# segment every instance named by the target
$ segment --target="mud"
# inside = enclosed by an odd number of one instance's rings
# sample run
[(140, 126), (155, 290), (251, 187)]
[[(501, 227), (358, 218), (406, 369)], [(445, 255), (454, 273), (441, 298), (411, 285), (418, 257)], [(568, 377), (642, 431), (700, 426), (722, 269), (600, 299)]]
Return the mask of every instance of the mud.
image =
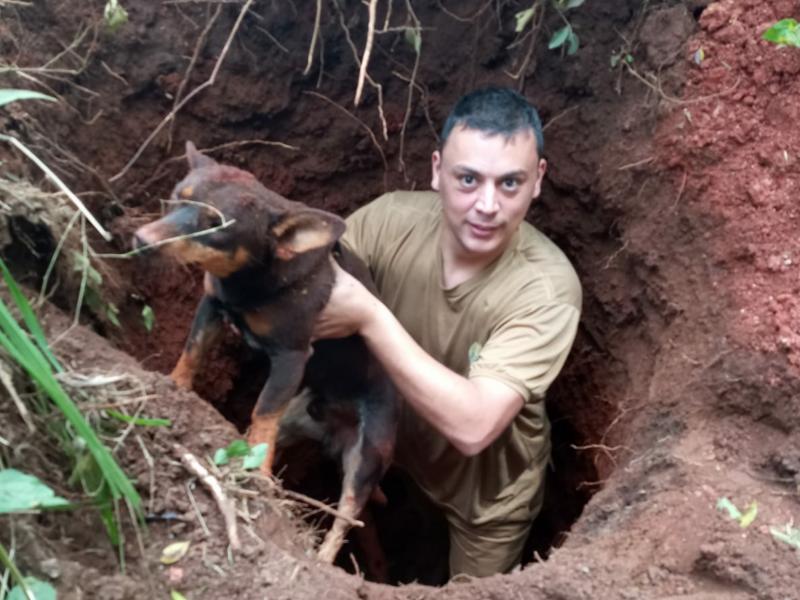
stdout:
[[(222, 522), (210, 499), (195, 491), (211, 535), (206, 537), (185, 497), (186, 474), (171, 456), (171, 442), (178, 441), (202, 455), (234, 438), (236, 429), (200, 398), (178, 392), (164, 378), (179, 354), (200, 288), (198, 273), (160, 260), (115, 261), (121, 329), (95, 316), (85, 322), (107, 337), (81, 329), (58, 351), (80, 369), (117, 367), (136, 374), (157, 397), (147, 406), (148, 416), (170, 416), (173, 428), (144, 433), (157, 461), (153, 471), (136, 444), (126, 443), (119, 455), (154, 509), (180, 509), (187, 522), (149, 527), (143, 556), (129, 537), (128, 573), (121, 575), (99, 532), (94, 548), (82, 525), (56, 516), (22, 527), (32, 532), (20, 549), (21, 565), (39, 574), (47, 557), (63, 563), (58, 587), (68, 596), (136, 598), (179, 588), (187, 597), (350, 598), (795, 598), (797, 554), (769, 531), (800, 520), (800, 475), (797, 306), (797, 164), (800, 142), (795, 132), (800, 51), (762, 42), (761, 32), (780, 17), (800, 17), (797, 1), (591, 2), (568, 14), (582, 42), (576, 57), (561, 56), (540, 44), (528, 60), (523, 81), (509, 78), (525, 62), (527, 44), (514, 45), (513, 15), (528, 3), (413, 2), (424, 33), (412, 111), (404, 128), (408, 84), (415, 53), (401, 34), (381, 34), (369, 73), (381, 84), (388, 139), (382, 139), (378, 97), (368, 85), (364, 105), (352, 108), (357, 68), (334, 5), (324, 4), (322, 58), (303, 76), (315, 3), (256, 2), (220, 70), (219, 79), (179, 112), (170, 138), (164, 130), (125, 174), (115, 177), (172, 107), (203, 29), (217, 11), (217, 4), (127, 2), (131, 22), (114, 34), (93, 29), (59, 63), (80, 72), (45, 81), (65, 101), (57, 107), (27, 105), (0, 112), (5, 130), (21, 136), (79, 192), (116, 236), (105, 251), (124, 251), (134, 228), (162, 210), (159, 202), (183, 173), (181, 142), (189, 138), (220, 160), (242, 165), (279, 193), (344, 215), (386, 189), (427, 187), (435, 132), (456, 96), (484, 82), (518, 85), (539, 108), (546, 126), (548, 173), (542, 197), (528, 216), (573, 259), (585, 288), (584, 316), (572, 357), (547, 399), (554, 426), (554, 465), (543, 514), (538, 517), (522, 571), (481, 581), (455, 581), (444, 587), (384, 587), (314, 562), (296, 521), (266, 503), (241, 556), (227, 562)], [(0, 53), (22, 67), (43, 65), (99, 16), (101, 6), (70, 2), (1, 7)], [(425, 580), (444, 553), (435, 521), (403, 504), (404, 486), (389, 485), (397, 511), (382, 529), (398, 581)], [(242, 428), (257, 381), (253, 361), (232, 334), (218, 352), (197, 392)], [(209, 79), (240, 6), (222, 5), (193, 66), (186, 91)], [(160, 548), (178, 535), (196, 540), (179, 576), (156, 562)], [(742, 508), (756, 500), (759, 516), (745, 529), (714, 508), (723, 495)], [(358, 49), (364, 44), (367, 11), (359, 3), (344, 3), (344, 20)], [(23, 260), (24, 243), (2, 247), (23, 280), (36, 281), (43, 260)], [(3, 147), (4, 169), (39, 180), (35, 170)], [(17, 417), (7, 406), (3, 437), (17, 441)], [(144, 304), (155, 309), (156, 327), (148, 334), (139, 317)], [(394, 3), (390, 25), (403, 26), (408, 16)], [(561, 22), (551, 14), (543, 23), (542, 42)], [(43, 545), (36, 527), (61, 532)], [(71, 299), (55, 294), (55, 301), (69, 310)], [(3, 87), (26, 83), (7, 75)], [(612, 56), (632, 56), (611, 66)]]

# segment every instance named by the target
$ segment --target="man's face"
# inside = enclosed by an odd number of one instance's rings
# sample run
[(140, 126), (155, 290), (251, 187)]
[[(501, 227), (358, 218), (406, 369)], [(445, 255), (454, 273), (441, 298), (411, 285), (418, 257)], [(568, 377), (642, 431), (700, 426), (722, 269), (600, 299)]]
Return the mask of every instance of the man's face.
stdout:
[(532, 200), (539, 196), (547, 161), (538, 157), (536, 142), (532, 129), (521, 130), (509, 138), (502, 134), (490, 135), (484, 132), (459, 126), (452, 130), (441, 152), (434, 152), (432, 158), (432, 188), (441, 194), (444, 218), (443, 243), (445, 248), (466, 259), (491, 261), (504, 251), (526, 214)]

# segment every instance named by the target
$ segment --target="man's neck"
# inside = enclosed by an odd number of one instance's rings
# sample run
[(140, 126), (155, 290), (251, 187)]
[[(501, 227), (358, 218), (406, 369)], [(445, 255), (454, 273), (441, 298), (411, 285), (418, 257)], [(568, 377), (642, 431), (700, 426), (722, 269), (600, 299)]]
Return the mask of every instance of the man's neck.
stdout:
[(444, 232), (440, 237), (440, 247), (442, 259), (442, 283), (445, 289), (451, 289), (471, 279), (479, 274), (504, 253), (505, 247), (497, 252), (490, 255), (476, 255), (465, 251), (453, 240), (448, 240)]

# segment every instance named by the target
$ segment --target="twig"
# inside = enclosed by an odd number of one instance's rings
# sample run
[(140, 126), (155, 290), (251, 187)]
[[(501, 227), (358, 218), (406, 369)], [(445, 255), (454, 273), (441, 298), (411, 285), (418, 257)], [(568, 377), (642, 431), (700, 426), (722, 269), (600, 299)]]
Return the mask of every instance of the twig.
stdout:
[(166, 124), (195, 96), (201, 91), (208, 87), (212, 86), (215, 82), (224, 60), (232, 44), (232, 42), (246, 14), (254, 0), (246, 0), (239, 14), (220, 54), (208, 80), (201, 84), (193, 90), (176, 106), (169, 113), (150, 134), (122, 170), (109, 179), (109, 182), (113, 182), (124, 176)]
[(456, 20), (460, 22), (467, 23), (473, 22), (479, 16), (493, 3), (489, 0), (480, 8), (472, 15), (468, 17), (462, 17), (450, 11), (443, 6), (441, 0), (437, 0), (437, 4), (442, 11), (447, 15)]
[(337, 108), (365, 129), (368, 133), (380, 155), (384, 166), (384, 184), (386, 184), (386, 173), (388, 170), (388, 164), (384, 153), (374, 133), (366, 124), (351, 113), (348, 110), (326, 96), (317, 92), (306, 90), (303, 93), (317, 97)]
[(419, 66), (421, 55), (421, 48), (422, 40), (420, 30), (420, 22), (413, 9), (410, 0), (406, 0), (408, 13), (414, 23), (415, 32), (419, 40), (419, 45), (414, 47), (415, 53), (415, 60), (414, 65), (409, 83), (406, 109), (401, 129), (398, 157), (399, 169), (403, 174), (406, 179), (406, 168), (404, 160), (405, 135), (412, 108), (413, 92)]
[(26, 406), (17, 393), (10, 374), (6, 367), (2, 364), (0, 364), (0, 381), (6, 389), (8, 393), (11, 397), (23, 421), (31, 434), (35, 433), (36, 429), (30, 414)]
[(617, 170), (620, 171), (632, 169), (641, 166), (648, 164), (656, 159), (656, 158), (651, 156), (647, 158), (631, 163), (618, 167)]
[(157, 242), (140, 247), (125, 253), (98, 253), (94, 255), (101, 258), (128, 259), (141, 253), (176, 241), (193, 238), (215, 232), (228, 227), (236, 223), (235, 219), (227, 220), (223, 213), (216, 208), (208, 204), (189, 200), (180, 200), (179, 203), (188, 203), (201, 205), (215, 212), (221, 218), (221, 224), (216, 226), (188, 234), (176, 236), (164, 239)]
[[(388, 140), (388, 127), (385, 116), (383, 106), (383, 86), (377, 82), (365, 71), (365, 78), (376, 91), (378, 98), (378, 112), (382, 127), (382, 133), (384, 140)], [(352, 53), (356, 64), (361, 70), (361, 61), (356, 47), (351, 37), (350, 32), (346, 24), (343, 11), (338, 6), (338, 4), (334, 3), (338, 13), (339, 22)]]
[(190, 453), (187, 449), (179, 444), (173, 444), (173, 450), (179, 457), (181, 462), (187, 470), (196, 475), (203, 484), (209, 489), (221, 512), (226, 526), (227, 535), (232, 549), (237, 550), (241, 547), (237, 529), (237, 523), (233, 504), (226, 496), (219, 481), (208, 472), (194, 455)]
[(198, 521), (206, 537), (210, 538), (211, 534), (209, 529), (201, 512), (191, 489), (191, 485), (188, 480), (185, 484), (185, 488), (191, 504), (198, 518)]
[(360, 103), (365, 79), (374, 41), (377, 4), (377, 0), (369, 0), (368, 11), (368, 24), (367, 37), (365, 45), (365, 49), (361, 61), (357, 86), (354, 101), (356, 108)]
[(317, 0), (316, 5), (316, 11), (311, 43), (309, 49), (307, 59), (307, 64), (303, 72), (304, 77), (309, 73), (313, 64), (313, 59), (317, 41), (319, 35), (322, 9), (322, 0)]
[(542, 130), (544, 132), (554, 123), (565, 116), (578, 108), (576, 104), (559, 113), (552, 118), (545, 124), (543, 125)]
[[(253, 476), (261, 481), (265, 481), (281, 494), (288, 498), (302, 502), (329, 514), (337, 518), (341, 518), (353, 527), (364, 527), (364, 522), (347, 516), (331, 506), (301, 493), (285, 489), (270, 478), (256, 474)], [(250, 490), (238, 489), (239, 493), (255, 496), (259, 494)]]
[(688, 175), (688, 171), (684, 169), (682, 180), (675, 200), (671, 208), (672, 211), (675, 211), (682, 197), (687, 181)]
[[(218, 4), (215, 11), (208, 20), (196, 43), (192, 56), (184, 74), (184, 76), (176, 92), (173, 105), (173, 111), (179, 103), (182, 97), (202, 48), (211, 29), (221, 13), (222, 8), (222, 4)], [(167, 150), (172, 147), (172, 136), (176, 120), (172, 118), (168, 132)]]
[(91, 224), (106, 241), (110, 241), (112, 237), (110, 233), (104, 229), (82, 202), (61, 180), (53, 171), (23, 144), (14, 137), (0, 134), (0, 139), (10, 143), (22, 152), (32, 161), (59, 187), (84, 215)]

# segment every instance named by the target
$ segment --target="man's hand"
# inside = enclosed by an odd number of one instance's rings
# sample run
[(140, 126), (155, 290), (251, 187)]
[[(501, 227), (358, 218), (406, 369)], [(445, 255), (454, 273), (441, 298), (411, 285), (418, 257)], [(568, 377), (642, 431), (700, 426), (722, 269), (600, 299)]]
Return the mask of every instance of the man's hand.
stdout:
[(374, 311), (375, 306), (381, 302), (355, 278), (332, 260), (336, 279), (328, 302), (317, 318), (314, 330), (313, 339), (337, 338), (346, 337), (360, 333)]

